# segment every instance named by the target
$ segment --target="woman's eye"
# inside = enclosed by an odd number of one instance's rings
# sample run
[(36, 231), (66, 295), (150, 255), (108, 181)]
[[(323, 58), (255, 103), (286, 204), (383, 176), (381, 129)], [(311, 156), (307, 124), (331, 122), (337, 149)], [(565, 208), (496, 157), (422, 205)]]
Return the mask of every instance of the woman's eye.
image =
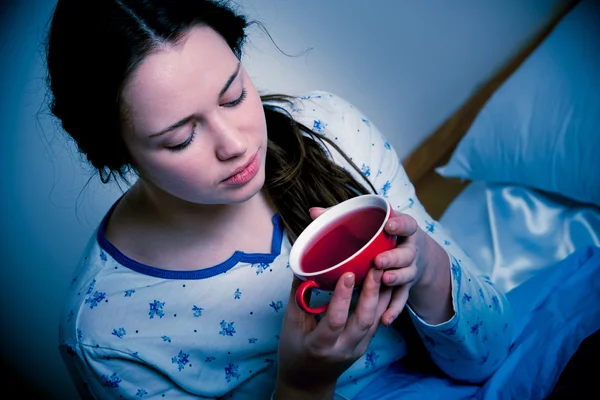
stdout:
[(225, 103), (221, 106), (228, 107), (234, 107), (238, 105), (243, 102), (243, 101), (246, 97), (246, 93), (247, 94), (245, 89), (243, 89), (241, 95), (236, 100), (226, 103)]
[(185, 141), (179, 144), (172, 146), (167, 146), (166, 148), (171, 151), (180, 151), (184, 149), (190, 145), (194, 139), (196, 134), (196, 126), (195, 124), (190, 135)]
[(184, 149), (190, 145), (195, 135), (193, 133), (186, 141), (177, 145), (173, 146), (169, 146), (166, 148), (172, 151), (180, 151)]

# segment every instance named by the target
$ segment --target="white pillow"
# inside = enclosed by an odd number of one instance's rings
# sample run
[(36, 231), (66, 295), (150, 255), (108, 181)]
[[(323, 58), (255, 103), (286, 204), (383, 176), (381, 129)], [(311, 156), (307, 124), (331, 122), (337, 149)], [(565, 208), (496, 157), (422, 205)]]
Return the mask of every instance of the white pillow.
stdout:
[(500, 183), (518, 184), (557, 194), (585, 203), (590, 203), (600, 206), (600, 1), (584, 0), (578, 4), (564, 17), (550, 34), (494, 94), (478, 115), (467, 133), (460, 142), (447, 165), (436, 170), (441, 176)]

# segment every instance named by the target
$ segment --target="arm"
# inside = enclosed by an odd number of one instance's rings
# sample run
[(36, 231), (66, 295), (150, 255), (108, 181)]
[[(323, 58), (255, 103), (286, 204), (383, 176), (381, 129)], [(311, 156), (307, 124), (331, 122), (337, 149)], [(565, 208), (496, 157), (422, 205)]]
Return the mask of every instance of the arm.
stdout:
[(427, 255), (419, 260), (422, 264), (428, 264), (420, 267), (424, 272), (422, 276), (419, 280), (411, 289), (408, 301), (411, 309), (425, 322), (432, 325), (440, 324), (451, 319), (455, 313), (452, 300), (453, 299), (452, 292), (450, 260), (445, 250), (430, 236), (418, 227), (418, 234), (423, 237), (423, 249), (422, 254)]
[(409, 180), (395, 152), (378, 131), (371, 124), (371, 140), (374, 144), (370, 162), (382, 173), (375, 181), (377, 189), (386, 188), (385, 194), (398, 212), (408, 214), (416, 220), (424, 244), (417, 258), (418, 268), (424, 271), (422, 276), (410, 290), (408, 309), (416, 329), (435, 363), (450, 376), (459, 380), (478, 382), (489, 377), (508, 353), (510, 337), (510, 311), (506, 297), (486, 277), (481, 274), (466, 254), (450, 238), (439, 223), (431, 218), (416, 197), (413, 185)]
[[(482, 275), (467, 256), (444, 231), (443, 227), (429, 216), (417, 199), (413, 185), (409, 180), (394, 150), (371, 122), (354, 107), (342, 99), (323, 93), (320, 100), (326, 109), (340, 109), (344, 126), (332, 128), (334, 132), (347, 131), (346, 137), (338, 139), (338, 144), (353, 158), (353, 162), (363, 171), (380, 194), (389, 199), (397, 214), (409, 214), (419, 224), (416, 233), (409, 238), (419, 243), (416, 258), (419, 270), (424, 272), (411, 288), (408, 296), (409, 312), (416, 328), (432, 358), (442, 370), (455, 379), (476, 382), (486, 379), (507, 355), (510, 338), (510, 311), (506, 298), (486, 277)], [(333, 158), (343, 165), (345, 161), (332, 151)], [(349, 165), (346, 169), (352, 173), (353, 169)]]
[(212, 398), (193, 394), (184, 390), (158, 370), (134, 358), (131, 354), (123, 353), (116, 350), (77, 344), (62, 344), (60, 348), (61, 354), (78, 389), (82, 398), (109, 399), (135, 398), (152, 399), (174, 398), (179, 399), (208, 399)]
[(444, 231), (442, 226), (431, 219), (415, 198), (412, 209), (402, 211), (412, 216), (425, 231), (428, 249), (422, 252), (429, 254), (423, 276), (411, 289), (408, 301), (408, 310), (417, 331), (433, 360), (442, 370), (455, 379), (473, 382), (483, 381), (494, 372), (507, 355), (510, 342), (510, 309), (506, 297), (484, 276), (477, 269), (472, 262)]

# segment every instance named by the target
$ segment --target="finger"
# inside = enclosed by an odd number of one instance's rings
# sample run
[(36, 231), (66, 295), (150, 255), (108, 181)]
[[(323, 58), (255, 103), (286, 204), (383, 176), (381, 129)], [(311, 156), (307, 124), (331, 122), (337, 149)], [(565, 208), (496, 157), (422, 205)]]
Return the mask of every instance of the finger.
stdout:
[(395, 212), (393, 217), (386, 223), (386, 231), (389, 235), (396, 236), (410, 236), (416, 233), (418, 225), (415, 219), (409, 215)]
[(284, 316), (285, 322), (297, 327), (302, 331), (307, 332), (313, 330), (316, 325), (316, 320), (314, 316), (303, 311), (297, 304), (295, 298), (296, 292), (299, 286), (302, 281), (298, 277), (294, 276), (286, 309)]
[(400, 268), (412, 265), (417, 255), (417, 249), (416, 244), (409, 240), (393, 249), (381, 253), (377, 255), (374, 261), (375, 266), (380, 269), (396, 268)]
[(338, 340), (340, 335), (346, 326), (350, 308), (355, 281), (355, 275), (352, 273), (347, 273), (342, 275), (338, 281), (328, 306), (326, 313), (317, 326), (314, 332), (318, 344), (323, 347), (332, 347)]
[(412, 282), (416, 280), (418, 273), (418, 269), (413, 263), (411, 266), (395, 269), (391, 269), (385, 270), (382, 280), (385, 285), (390, 286), (396, 286), (405, 285)]
[(409, 296), (410, 287), (411, 286), (407, 285), (396, 289), (393, 294), (387, 310), (382, 314), (381, 321), (384, 325), (388, 326), (392, 324), (394, 320), (396, 320), (404, 308)]
[(301, 279), (294, 275), (293, 278), (291, 286), (290, 295), (288, 301), (291, 302), (294, 300), (295, 300), (295, 294), (302, 281)]
[(356, 307), (348, 322), (344, 331), (344, 336), (343, 341), (349, 346), (355, 346), (367, 335), (370, 330), (378, 321), (377, 310), (380, 299), (381, 282), (383, 271), (372, 268), (368, 273), (364, 281)]
[(376, 321), (365, 336), (359, 343), (355, 348), (356, 353), (354, 354), (357, 356), (361, 356), (366, 351), (382, 320), (382, 316), (387, 309), (391, 300), (393, 293), (393, 289), (383, 287), (380, 292), (379, 302), (377, 307), (376, 316)]
[(309, 213), (311, 217), (313, 220), (317, 218), (326, 211), (329, 209), (327, 208), (317, 207), (313, 207), (309, 209)]

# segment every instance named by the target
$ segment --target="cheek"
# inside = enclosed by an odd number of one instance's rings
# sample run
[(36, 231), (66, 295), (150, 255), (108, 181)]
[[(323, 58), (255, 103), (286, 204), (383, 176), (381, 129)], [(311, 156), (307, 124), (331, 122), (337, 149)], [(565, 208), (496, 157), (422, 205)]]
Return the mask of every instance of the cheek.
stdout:
[(262, 101), (258, 92), (258, 91), (245, 71), (244, 72), (244, 78), (246, 82), (245, 87), (247, 92), (246, 105), (244, 112), (244, 120), (242, 128), (249, 129), (257, 133), (260, 133), (266, 136), (266, 123)]
[(193, 148), (189, 148), (182, 153), (175, 153), (161, 152), (151, 157), (147, 157), (140, 161), (139, 166), (140, 175), (145, 178), (164, 188), (181, 189), (191, 186), (195, 186), (208, 183), (211, 177), (202, 172), (211, 169), (207, 162), (208, 157), (195, 153)]
[(266, 134), (266, 121), (262, 101), (257, 93), (247, 100), (249, 100), (248, 107), (246, 111), (246, 116), (244, 126), (245, 129), (251, 130), (257, 134), (262, 136)]

